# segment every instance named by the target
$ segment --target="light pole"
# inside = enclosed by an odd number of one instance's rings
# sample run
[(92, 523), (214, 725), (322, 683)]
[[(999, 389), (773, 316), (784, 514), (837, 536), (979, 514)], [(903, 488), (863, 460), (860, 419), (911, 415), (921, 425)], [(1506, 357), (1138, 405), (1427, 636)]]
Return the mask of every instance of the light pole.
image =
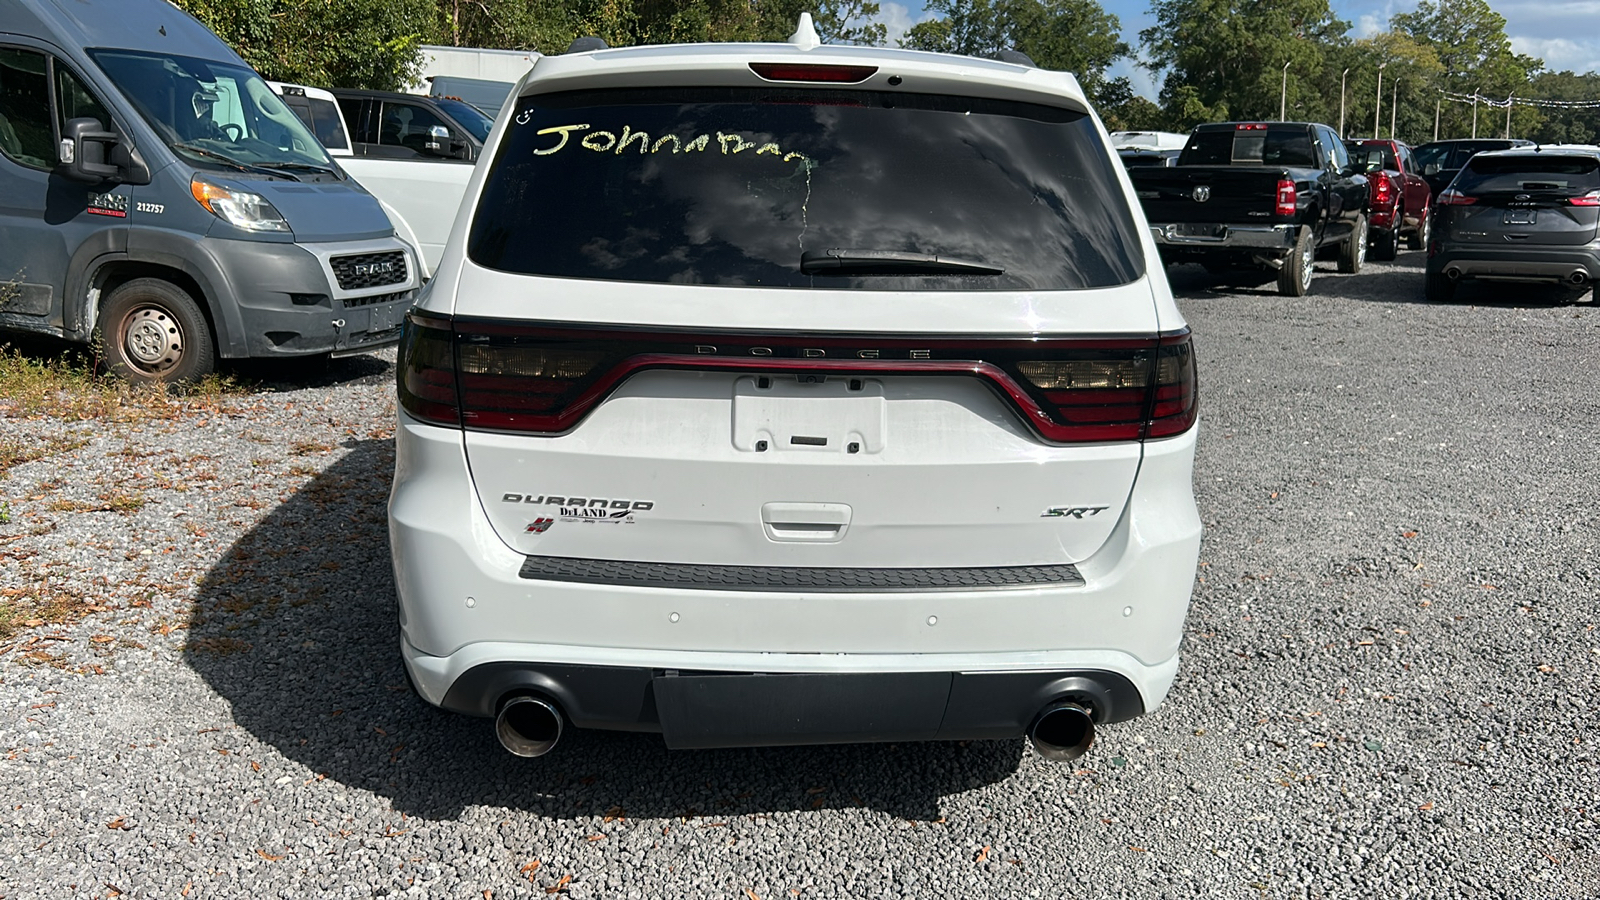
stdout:
[(1510, 135), (1511, 117), (1514, 95), (1508, 96), (1507, 104), (1506, 125), (1504, 137), (1509, 140)]
[(1478, 94), (1476, 89), (1473, 96), (1473, 105), (1472, 138), (1476, 138), (1478, 115)]
[(1394, 79), (1393, 82), (1391, 102), (1391, 129), (1390, 140), (1397, 140), (1396, 133), (1397, 99), (1398, 83), (1398, 79)]
[(1386, 61), (1378, 66), (1377, 84), (1375, 100), (1374, 127), (1373, 140), (1379, 137), (1381, 107), (1381, 94), (1382, 72), (1388, 63)]
[(1282, 83), (1280, 97), (1280, 121), (1286, 121), (1286, 101), (1287, 71), (1293, 60), (1285, 62), (1282, 71)]
[(1436, 142), (1439, 138), (1440, 115), (1442, 106), (1442, 97), (1436, 100), (1436, 110), (1433, 137)]
[(1349, 71), (1349, 67), (1346, 67), (1341, 74), (1341, 97), (1339, 134), (1342, 140), (1345, 136), (1346, 89), (1346, 77)]

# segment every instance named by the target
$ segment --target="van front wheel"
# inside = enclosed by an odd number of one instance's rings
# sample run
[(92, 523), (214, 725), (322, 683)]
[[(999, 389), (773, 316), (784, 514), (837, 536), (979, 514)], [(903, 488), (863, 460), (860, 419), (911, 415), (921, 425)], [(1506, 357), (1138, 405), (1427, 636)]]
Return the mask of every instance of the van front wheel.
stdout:
[(99, 344), (109, 371), (133, 384), (156, 382), (188, 382), (201, 378), (212, 371), (215, 357), (209, 326), (200, 309), (187, 292), (169, 282), (153, 278), (133, 279), (116, 288), (106, 300), (99, 319)]

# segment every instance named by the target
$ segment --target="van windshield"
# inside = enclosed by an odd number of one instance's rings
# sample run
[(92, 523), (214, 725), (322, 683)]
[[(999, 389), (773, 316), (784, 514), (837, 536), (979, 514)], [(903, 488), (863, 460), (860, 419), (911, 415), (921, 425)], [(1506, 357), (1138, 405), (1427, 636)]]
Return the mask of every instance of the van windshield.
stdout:
[(472, 260), (490, 268), (526, 274), (636, 282), (875, 290), (1067, 290), (1129, 284), (1145, 271), (1139, 236), (1112, 157), (1090, 116), (1071, 110), (1016, 102), (947, 96), (822, 89), (677, 88), (608, 90), (536, 95), (518, 100), (483, 189), (468, 243)]
[(331, 162), (320, 144), (301, 121), (254, 71), (243, 67), (195, 58), (124, 50), (92, 49), (90, 55), (169, 147), (193, 164), (202, 168), (286, 170), (301, 169), (334, 170)]

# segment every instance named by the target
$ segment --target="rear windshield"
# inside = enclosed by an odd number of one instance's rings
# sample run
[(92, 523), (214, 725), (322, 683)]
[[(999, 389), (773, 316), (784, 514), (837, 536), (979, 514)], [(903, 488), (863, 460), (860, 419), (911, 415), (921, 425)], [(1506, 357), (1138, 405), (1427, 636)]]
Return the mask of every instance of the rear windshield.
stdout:
[(1514, 156), (1480, 156), (1473, 158), (1457, 178), (1454, 185), (1461, 192), (1471, 194), (1495, 192), (1547, 192), (1584, 194), (1600, 188), (1600, 159), (1583, 157), (1518, 155)]
[(1438, 166), (1438, 170), (1453, 170), (1462, 168), (1475, 153), (1508, 149), (1511, 145), (1509, 141), (1474, 141), (1455, 143), (1427, 144), (1413, 150), (1417, 164), (1425, 169), (1432, 166)]
[(1380, 169), (1399, 170), (1396, 156), (1391, 145), (1384, 144), (1368, 145), (1349, 143), (1347, 148), (1353, 160), (1364, 168), (1370, 170), (1374, 168)]
[[(1111, 159), (1089, 116), (1053, 107), (967, 98), (834, 90), (680, 88), (576, 92), (520, 98), (486, 182), (469, 239), (469, 256), (486, 267), (525, 274), (638, 282), (888, 290), (1045, 290), (1101, 287), (1132, 282), (1144, 273), (1139, 239)], [(814, 260), (832, 255), (846, 261), (846, 268), (820, 270)], [(961, 260), (959, 265), (919, 267), (908, 259)]]
[(1291, 128), (1241, 129), (1199, 131), (1192, 135), (1179, 161), (1179, 165), (1197, 165), (1220, 166), (1237, 165), (1256, 166), (1317, 167), (1309, 131), (1304, 127)]

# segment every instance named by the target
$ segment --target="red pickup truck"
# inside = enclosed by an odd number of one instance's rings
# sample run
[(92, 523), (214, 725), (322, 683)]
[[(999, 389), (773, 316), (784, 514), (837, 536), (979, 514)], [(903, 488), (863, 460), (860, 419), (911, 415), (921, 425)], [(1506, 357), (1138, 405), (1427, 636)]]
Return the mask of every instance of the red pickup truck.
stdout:
[(1354, 160), (1365, 169), (1369, 182), (1370, 221), (1369, 238), (1372, 257), (1379, 260), (1394, 260), (1397, 254), (1402, 232), (1410, 249), (1425, 249), (1431, 230), (1431, 190), (1406, 143), (1390, 140), (1369, 139), (1348, 142), (1348, 147)]

